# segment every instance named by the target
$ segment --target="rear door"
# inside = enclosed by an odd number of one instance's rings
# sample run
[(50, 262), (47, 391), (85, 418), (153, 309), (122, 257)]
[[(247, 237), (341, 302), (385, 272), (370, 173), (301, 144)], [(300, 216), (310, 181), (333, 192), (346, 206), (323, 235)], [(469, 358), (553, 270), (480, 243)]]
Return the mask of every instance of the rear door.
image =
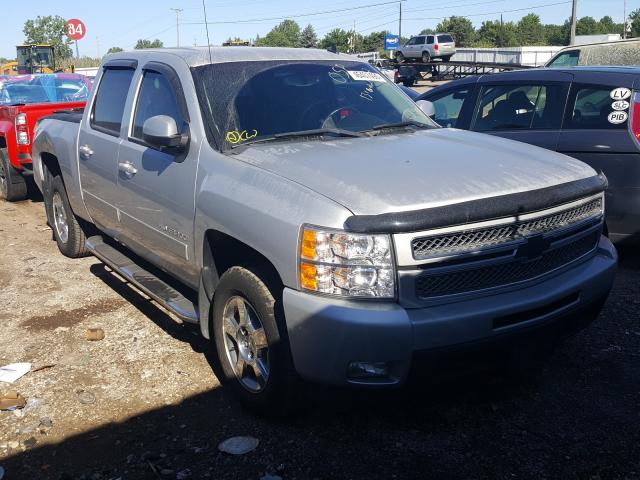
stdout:
[(558, 147), (558, 151), (584, 161), (598, 171), (604, 172), (609, 182), (607, 193), (607, 217), (609, 231), (614, 234), (637, 234), (640, 230), (640, 152), (630, 130), (630, 109), (633, 96), (634, 80), (639, 87), (637, 75), (608, 72), (583, 72), (576, 80), (572, 86)]
[(120, 146), (118, 161), (119, 172), (117, 177), (121, 230), (129, 245), (143, 256), (169, 271), (183, 275), (190, 275), (189, 262), (193, 257), (194, 194), (198, 155), (197, 142), (193, 141), (186, 151), (154, 148), (145, 142), (142, 135), (142, 128), (145, 121), (153, 116), (165, 115), (174, 119), (181, 133), (188, 133), (190, 116), (179, 76), (173, 68), (165, 63), (151, 62), (143, 65), (137, 94), (126, 110), (131, 112), (124, 140)]
[(117, 181), (117, 168), (118, 148), (121, 141), (121, 131), (124, 108), (131, 86), (137, 62), (120, 60), (105, 64), (98, 82), (97, 90), (91, 105), (86, 106), (90, 111), (88, 120), (81, 123), (78, 141), (79, 168), (83, 198), (88, 211), (96, 225), (109, 234), (115, 235), (118, 224), (117, 201), (118, 195), (116, 187)]
[(517, 72), (517, 74), (500, 76), (486, 76), (479, 81), (480, 92), (471, 127), (472, 130), (523, 142), (553, 150), (557, 147), (563, 115), (572, 76), (565, 73), (553, 72), (553, 76), (538, 72)]

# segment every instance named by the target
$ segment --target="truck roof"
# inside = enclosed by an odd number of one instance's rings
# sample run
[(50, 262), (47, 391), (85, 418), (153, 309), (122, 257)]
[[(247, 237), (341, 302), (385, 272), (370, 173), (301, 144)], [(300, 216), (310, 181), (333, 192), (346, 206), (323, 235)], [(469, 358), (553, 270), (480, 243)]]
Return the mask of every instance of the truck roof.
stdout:
[(154, 59), (159, 61), (164, 55), (181, 57), (191, 68), (212, 63), (221, 63), (255, 61), (288, 60), (320, 60), (325, 61), (340, 60), (366, 63), (355, 56), (334, 53), (320, 49), (265, 47), (210, 47), (211, 61), (209, 55), (209, 48), (203, 47), (144, 49), (115, 53), (106, 56), (105, 61), (120, 59), (130, 59), (142, 61)]

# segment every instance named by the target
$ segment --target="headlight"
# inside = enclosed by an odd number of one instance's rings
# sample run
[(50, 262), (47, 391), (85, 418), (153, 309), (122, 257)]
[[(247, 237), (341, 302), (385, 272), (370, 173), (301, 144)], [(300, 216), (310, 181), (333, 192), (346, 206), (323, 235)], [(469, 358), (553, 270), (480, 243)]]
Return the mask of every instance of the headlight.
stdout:
[(379, 298), (395, 298), (395, 274), (392, 257), (391, 241), (389, 235), (370, 235), (356, 234), (333, 230), (303, 226), (300, 247), (300, 285), (304, 289), (321, 293), (352, 297)]

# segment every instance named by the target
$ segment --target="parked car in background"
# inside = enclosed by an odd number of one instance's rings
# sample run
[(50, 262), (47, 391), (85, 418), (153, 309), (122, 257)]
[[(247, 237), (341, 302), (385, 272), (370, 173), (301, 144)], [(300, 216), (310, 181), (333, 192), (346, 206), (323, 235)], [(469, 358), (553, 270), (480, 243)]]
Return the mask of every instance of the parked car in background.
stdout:
[(566, 69), (534, 69), (471, 77), (451, 82), (423, 94), (418, 99), (431, 101), (435, 110), (434, 120), (442, 126), (471, 130), (521, 141), (566, 154), (583, 161), (607, 176), (609, 183), (607, 194), (607, 223), (610, 236), (616, 241), (638, 239), (640, 235), (640, 67), (575, 67)]
[(613, 245), (602, 235), (605, 179), (584, 163), (536, 147), (489, 136), (439, 128), (421, 109), (372, 66), (349, 56), (311, 49), (211, 48), (141, 50), (106, 55), (84, 115), (65, 113), (41, 120), (34, 143), (34, 177), (43, 194), (47, 216), (60, 251), (71, 258), (92, 254), (184, 321), (199, 324), (202, 334), (213, 341), (224, 381), (247, 407), (270, 415), (305, 402), (296, 387), (299, 377), (327, 384), (389, 388), (402, 384), (423, 355), (488, 349), (508, 365), (523, 351), (551, 346), (596, 318), (611, 288), (618, 259)]
[(397, 62), (402, 62), (406, 60), (413, 61), (418, 60), (427, 63), (435, 59), (442, 59), (442, 61), (449, 61), (456, 51), (455, 43), (451, 34), (445, 33), (438, 33), (434, 34), (414, 36), (409, 39), (406, 44), (398, 49), (395, 57)]
[(83, 108), (92, 83), (85, 77), (77, 74), (34, 74), (32, 75), (20, 75), (0, 76), (0, 196), (10, 201), (20, 200), (26, 197), (27, 193), (26, 177), (32, 175), (32, 166), (31, 145), (37, 120), (58, 110), (79, 108)]
[(411, 66), (407, 66), (399, 65), (395, 70), (394, 77), (393, 79), (395, 83), (404, 85), (406, 87), (412, 87), (421, 78), (419, 73), (417, 69)]
[(546, 63), (545, 67), (558, 68), (563, 68), (575, 66), (640, 66), (640, 39), (635, 39), (606, 42), (567, 47), (559, 51)]

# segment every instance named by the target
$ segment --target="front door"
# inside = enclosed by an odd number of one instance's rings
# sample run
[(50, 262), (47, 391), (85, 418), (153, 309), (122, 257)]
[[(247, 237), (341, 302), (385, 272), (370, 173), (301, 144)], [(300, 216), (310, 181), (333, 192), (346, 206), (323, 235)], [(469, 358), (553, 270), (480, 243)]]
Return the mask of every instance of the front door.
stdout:
[(192, 144), (186, 151), (153, 148), (144, 141), (142, 131), (145, 120), (158, 115), (165, 115), (173, 118), (181, 132), (188, 132), (189, 114), (177, 74), (167, 65), (154, 63), (144, 66), (138, 95), (132, 107), (133, 115), (127, 138), (123, 140), (119, 150), (117, 180), (119, 188), (118, 207), (120, 211), (120, 228), (128, 244), (147, 258), (169, 271), (190, 275), (189, 263), (193, 264), (193, 239), (195, 184), (198, 154), (196, 146)]
[(118, 66), (111, 67), (107, 63), (98, 82), (97, 91), (91, 106), (87, 105), (91, 110), (89, 122), (83, 122), (79, 131), (78, 148), (79, 168), (83, 199), (90, 215), (96, 225), (109, 234), (114, 235), (118, 225), (118, 218), (116, 202), (118, 195), (116, 190), (118, 149), (121, 141), (120, 133), (124, 109), (135, 69)]

